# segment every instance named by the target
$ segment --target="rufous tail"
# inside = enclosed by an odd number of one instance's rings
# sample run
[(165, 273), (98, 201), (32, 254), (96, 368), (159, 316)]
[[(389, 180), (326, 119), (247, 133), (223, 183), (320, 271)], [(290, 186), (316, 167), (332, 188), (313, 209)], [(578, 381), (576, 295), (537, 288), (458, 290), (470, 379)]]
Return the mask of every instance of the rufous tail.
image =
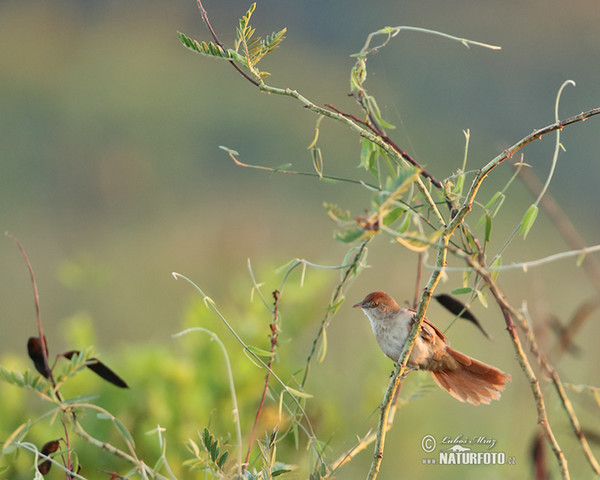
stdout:
[(477, 405), (481, 403), (489, 404), (491, 400), (498, 400), (507, 383), (511, 381), (511, 375), (468, 356), (447, 346), (446, 350), (455, 362), (447, 362), (455, 364), (455, 368), (450, 367), (430, 372), (438, 385), (460, 401)]

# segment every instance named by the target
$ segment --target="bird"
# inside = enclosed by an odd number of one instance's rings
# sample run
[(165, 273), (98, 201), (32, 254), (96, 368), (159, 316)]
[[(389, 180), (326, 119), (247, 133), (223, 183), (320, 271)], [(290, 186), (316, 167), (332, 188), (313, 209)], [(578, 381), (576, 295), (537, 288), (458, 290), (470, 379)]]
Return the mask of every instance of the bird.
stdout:
[[(461, 402), (467, 402), (473, 405), (489, 404), (491, 400), (498, 400), (507, 383), (511, 381), (511, 375), (451, 348), (449, 340), (435, 325), (425, 318), (407, 363), (407, 368), (429, 371), (437, 385)], [(354, 304), (353, 308), (361, 308), (370, 321), (373, 332), (380, 347), (384, 354), (397, 363), (415, 319), (416, 310), (400, 307), (393, 298), (381, 291), (370, 292), (361, 302)]]

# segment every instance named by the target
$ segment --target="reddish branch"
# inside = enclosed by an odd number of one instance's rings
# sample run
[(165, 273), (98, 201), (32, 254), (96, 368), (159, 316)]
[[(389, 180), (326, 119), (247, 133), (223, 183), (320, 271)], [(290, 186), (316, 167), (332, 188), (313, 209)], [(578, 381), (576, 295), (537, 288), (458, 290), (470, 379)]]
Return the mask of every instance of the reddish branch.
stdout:
[(255, 418), (251, 434), (246, 458), (242, 469), (246, 470), (249, 464), (249, 459), (255, 437), (256, 430), (260, 414), (261, 414), (268, 388), (269, 381), (272, 363), (275, 355), (275, 350), (277, 345), (278, 331), (277, 320), (278, 322), (278, 307), (280, 298), (279, 296), (280, 292), (276, 289), (273, 293), (274, 302), (273, 315), (273, 322), (269, 325), (271, 332), (271, 345), (270, 352), (271, 354), (269, 358), (267, 372), (265, 376), (265, 380), (262, 394)]
[[(203, 6), (201, 1), (197, 0), (197, 4), (200, 10), (202, 18), (204, 22), (207, 26), (216, 44), (224, 51), (226, 51), (226, 49), (220, 41), (217, 36), (210, 22), (206, 11)], [(229, 63), (247, 80), (257, 87), (260, 85), (256, 80), (251, 77), (238, 66), (233, 60), (229, 60)]]
[(399, 146), (389, 138), (377, 124), (369, 113), (367, 121), (362, 120), (351, 114), (345, 113), (330, 104), (324, 105), (337, 113), (351, 119), (357, 123), (364, 126), (369, 129), (391, 147), (398, 152), (399, 155), (412, 165), (418, 168), (423, 176), (429, 179), (436, 188), (441, 189), (443, 188), (441, 183), (434, 177), (413, 158), (406, 152), (399, 148)]

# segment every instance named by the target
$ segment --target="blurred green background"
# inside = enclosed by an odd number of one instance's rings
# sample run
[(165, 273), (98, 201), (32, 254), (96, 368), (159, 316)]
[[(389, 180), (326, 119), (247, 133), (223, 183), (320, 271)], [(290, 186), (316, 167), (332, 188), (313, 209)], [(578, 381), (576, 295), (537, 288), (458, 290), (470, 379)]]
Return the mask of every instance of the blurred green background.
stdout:
[[(261, 387), (262, 372), (253, 367), (186, 284), (169, 275), (176, 270), (195, 280), (250, 342), (267, 347), (269, 313), (250, 299), (252, 284), (245, 265), (249, 257), (267, 293), (280, 285), (275, 268), (296, 256), (327, 265), (341, 263), (348, 246), (336, 242), (322, 202), (331, 200), (361, 215), (371, 195), (359, 186), (325, 184), (306, 177), (272, 175), (236, 167), (218, 145), (236, 149), (244, 163), (274, 166), (290, 162), (300, 171), (313, 169), (308, 147), (314, 135), (315, 117), (289, 99), (261, 95), (228, 65), (192, 54), (180, 45), (176, 32), (210, 40), (194, 2), (2, 1), (0, 7), (0, 226), (23, 242), (36, 274), (45, 329), (52, 354), (92, 342), (105, 360), (132, 383), (132, 392), (117, 392), (90, 378), (75, 389), (101, 391), (107, 406), (123, 413), (125, 423), (140, 435), (160, 423), (174, 431), (169, 445), (179, 450), (183, 441), (212, 420), (227, 435), (227, 393), (218, 370), (203, 378), (207, 363), (222, 361), (207, 338), (175, 340), (170, 337), (185, 325), (201, 324), (216, 331), (234, 353), (248, 430)], [(560, 110), (562, 119), (600, 104), (600, 12), (595, 1), (564, 2), (535, 0), (528, 2), (303, 2), (259, 1), (252, 23), (261, 36), (288, 26), (283, 47), (263, 61), (272, 85), (295, 88), (315, 102), (358, 113), (348, 96), (351, 61), (369, 33), (387, 25), (419, 26), (502, 46), (501, 52), (471, 47), (416, 33), (402, 33), (379, 54), (369, 58), (369, 86), (388, 120), (397, 126), (392, 138), (438, 178), (450, 176), (462, 162), (465, 128), (471, 131), (468, 168), (477, 168), (535, 128), (552, 123), (556, 91), (564, 80), (573, 79), (578, 87), (565, 89)], [(421, 466), (423, 435), (485, 435), (499, 439), (495, 450), (517, 455), (518, 467), (485, 470), (486, 478), (522, 478), (530, 473), (528, 448), (535, 428), (535, 407), (507, 340), (496, 307), (475, 309), (495, 339), (491, 345), (468, 325), (456, 324), (450, 333), (454, 346), (513, 373), (514, 379), (500, 403), (478, 408), (460, 404), (438, 389), (400, 410), (388, 442), (381, 477), (397, 478), (397, 471), (423, 478), (479, 478), (483, 468)], [(344, 304), (330, 328), (328, 357), (312, 371), (307, 389), (316, 395), (312, 413), (336, 456), (377, 421), (370, 415), (385, 389), (391, 365), (378, 350), (363, 316)], [(550, 191), (591, 246), (599, 242), (600, 129), (597, 118), (563, 130), (564, 147)], [(3, 364), (24, 366), (26, 337), (35, 334), (35, 312), (27, 269), (15, 246), (6, 236), (0, 243), (0, 352)], [(499, 280), (515, 306), (527, 301), (533, 314), (551, 311), (564, 322), (594, 292), (581, 270), (568, 261), (529, 272), (507, 272)], [(310, 270), (303, 289), (294, 277), (280, 308), (285, 319), (282, 370), (290, 374), (301, 367), (339, 274)], [(350, 300), (360, 300), (368, 290), (384, 289), (401, 301), (412, 299), (416, 256), (379, 238), (371, 245), (370, 265), (348, 292)], [(341, 127), (324, 120), (319, 137), (326, 173), (369, 180), (359, 165), (359, 140)], [(599, 316), (595, 313), (578, 339), (579, 356), (566, 358), (559, 366), (567, 382), (597, 384)], [(526, 242), (518, 241), (504, 254), (504, 264), (542, 257), (568, 248), (542, 213)], [(220, 39), (230, 44), (237, 21), (250, 4), (239, 0), (205, 4)], [(577, 478), (590, 472), (563, 415), (550, 394), (548, 411)], [(497, 248), (532, 201), (521, 185), (515, 183), (493, 236)], [(2, 439), (24, 419), (22, 393), (2, 383)], [(548, 174), (555, 138), (549, 136), (525, 149), (525, 160), (542, 179)], [(479, 199), (485, 203), (513, 173), (508, 164), (492, 174)], [(370, 460), (370, 448), (341, 473), (340, 478), (362, 478)], [(575, 404), (585, 425), (599, 418), (585, 397)], [(429, 316), (444, 328), (450, 316), (433, 304)], [(460, 275), (452, 274), (441, 288), (448, 291), (461, 285)], [(171, 399), (159, 393), (169, 385), (185, 393)], [(27, 408), (44, 410), (31, 398)], [(544, 341), (552, 344), (551, 333), (544, 329)]]

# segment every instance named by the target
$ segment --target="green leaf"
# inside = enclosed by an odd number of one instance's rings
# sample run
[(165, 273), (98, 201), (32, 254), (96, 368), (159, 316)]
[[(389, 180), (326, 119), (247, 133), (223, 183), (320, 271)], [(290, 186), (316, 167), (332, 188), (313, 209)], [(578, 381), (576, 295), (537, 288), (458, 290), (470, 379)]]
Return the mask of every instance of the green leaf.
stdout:
[(345, 296), (341, 296), (341, 298), (334, 304), (329, 306), (328, 309), (329, 310), (332, 312), (332, 315), (335, 315), (339, 309), (342, 304), (343, 304), (345, 300)]
[(95, 399), (99, 397), (99, 395), (95, 394), (92, 394), (88, 395), (83, 395), (64, 400), (63, 403), (68, 404), (85, 403), (89, 403), (90, 401)]
[(274, 168), (274, 172), (277, 172), (282, 170), (286, 170), (292, 166), (292, 163), (286, 163), (281, 165), (280, 165)]
[(538, 208), (536, 204), (532, 204), (528, 209), (523, 218), (521, 224), (520, 228), (520, 232), (523, 236), (523, 238), (526, 238), (528, 234), (536, 219), (538, 212)]
[(271, 472), (271, 476), (274, 477), (287, 473), (293, 471), (290, 469), (276, 469), (278, 470), (274, 470)]
[(27, 434), (30, 427), (31, 423), (28, 419), (28, 421), (22, 424), (15, 430), (12, 433), (4, 442), (2, 449), (2, 454), (7, 454), (13, 451), (16, 447), (12, 444), (16, 442), (20, 442)]
[(200, 454), (200, 450), (197, 444), (194, 440), (190, 439), (189, 438), (186, 445), (192, 454), (197, 458)]
[(308, 393), (297, 390), (292, 388), (293, 387), (286, 386), (286, 391), (296, 397), (303, 398), (313, 398), (313, 395), (312, 395)]
[(390, 177), (387, 178), (384, 191), (379, 194), (384, 201), (381, 205), (391, 209), (395, 206), (393, 202), (400, 200), (405, 192), (406, 192), (417, 179), (419, 175), (419, 170), (414, 167), (406, 167), (401, 169), (398, 175), (394, 178)]
[(164, 456), (161, 455), (157, 460), (154, 465), (152, 470), (154, 471), (152, 472), (157, 472), (161, 469), (164, 464), (165, 460)]
[(325, 202), (324, 201), (323, 205), (327, 210), (329, 217), (333, 220), (337, 222), (347, 222), (351, 220), (351, 215), (349, 210), (344, 210), (336, 204)]
[(407, 211), (402, 207), (398, 207), (390, 211), (383, 219), (383, 223), (384, 225), (389, 226)]
[(486, 214), (485, 217), (486, 224), (485, 231), (485, 241), (487, 244), (490, 240), (492, 225), (492, 220), (490, 216)]
[(365, 233), (363, 228), (353, 228), (345, 230), (343, 233), (335, 232), (335, 238), (340, 241), (344, 243), (350, 243), (358, 239)]
[(501, 195), (503, 195), (502, 192), (499, 191), (495, 193), (485, 206), (486, 211), (487, 210), (491, 210), (490, 209), (492, 206)]
[(490, 266), (496, 268), (491, 270), (491, 277), (493, 281), (496, 281), (499, 275), (500, 271), (499, 269), (496, 269), (502, 265), (502, 257), (498, 256), (492, 263)]
[(377, 146), (367, 138), (362, 138), (362, 144), (360, 158), (360, 162), (359, 166), (371, 172), (376, 173), (376, 169), (374, 169), (375, 160), (377, 153)]
[(275, 269), (275, 273), (280, 274), (284, 272), (286, 272), (298, 264), (298, 258), (295, 258)]
[(178, 36), (182, 44), (189, 49), (197, 53), (207, 56), (222, 59), (241, 62), (243, 65), (246, 60), (234, 51), (230, 50), (226, 51), (218, 45), (212, 42), (199, 42), (191, 38), (180, 32), (177, 32)]
[(203, 443), (207, 449), (209, 449), (212, 442), (211, 441), (212, 437), (208, 429), (205, 427), (202, 434), (202, 439)]
[(133, 438), (127, 429), (124, 425), (118, 418), (115, 417), (111, 419), (113, 423), (124, 439), (130, 444), (134, 447), (135, 447), (135, 442)]
[(395, 126), (389, 123), (382, 118), (381, 112), (374, 97), (368, 95), (367, 100), (369, 108), (375, 117), (379, 124), (385, 128), (393, 129), (397, 128)]
[(486, 299), (486, 295), (481, 291), (480, 290), (476, 290), (477, 297), (480, 303), (486, 308), (488, 308), (488, 303)]
[(216, 463), (219, 468), (223, 470), (223, 466), (228, 457), (229, 453), (228, 451), (225, 451), (218, 459)]
[(318, 362), (319, 364), (323, 362), (326, 356), (327, 350), (327, 330), (323, 328), (322, 339), (319, 346)]
[(464, 184), (465, 177), (464, 173), (457, 177), (456, 185), (454, 186), (453, 191), (454, 194), (459, 196), (462, 195)]
[(219, 455), (219, 452), (218, 441), (215, 441), (212, 445), (210, 449), (210, 453), (212, 461), (215, 463)]
[(256, 355), (270, 358), (273, 354), (272, 352), (251, 345), (247, 345), (247, 349)]
[(225, 146), (219, 145), (221, 146), (217, 147), (225, 151), (234, 156), (239, 156), (239, 153), (236, 151)]
[(496, 214), (497, 215), (501, 208), (505, 200), (506, 197), (503, 193), (499, 198), (499, 199), (495, 207), (492, 212), (492, 218), (495, 218)]
[(320, 148), (316, 147), (312, 148), (311, 147), (311, 151), (313, 162), (313, 166), (315, 170), (321, 179), (323, 178), (323, 161), (322, 154)]
[(412, 215), (410, 211), (406, 211), (397, 229), (398, 233), (405, 233), (408, 229), (410, 226), (412, 218)]
[(471, 293), (474, 290), (470, 287), (462, 287), (451, 291), (450, 293), (453, 295), (459, 295)]

